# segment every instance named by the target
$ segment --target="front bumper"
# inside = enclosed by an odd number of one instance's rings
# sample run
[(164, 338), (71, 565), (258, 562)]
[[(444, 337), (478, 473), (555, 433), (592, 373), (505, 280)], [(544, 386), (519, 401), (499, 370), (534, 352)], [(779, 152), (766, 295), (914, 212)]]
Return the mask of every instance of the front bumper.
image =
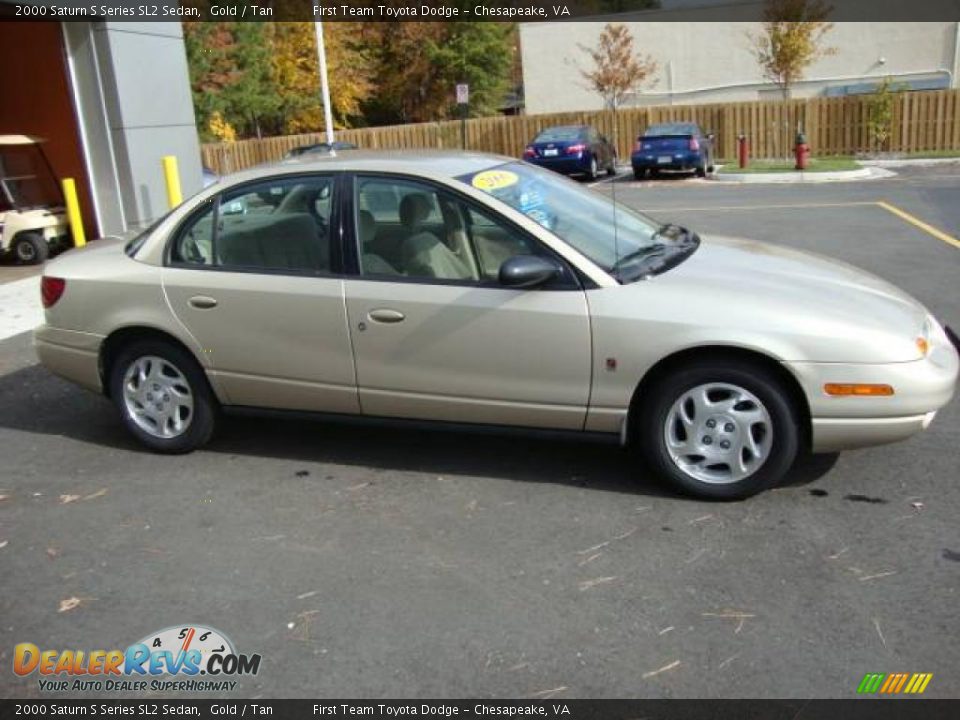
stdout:
[(55, 374), (96, 392), (103, 392), (99, 366), (99, 351), (104, 338), (99, 335), (41, 325), (34, 330), (33, 338), (35, 351), (42, 365)]
[[(799, 381), (810, 406), (812, 436), (811, 443), (813, 452), (831, 452), (903, 440), (927, 428), (938, 410), (950, 401), (955, 392), (960, 366), (957, 351), (949, 342), (934, 345), (927, 357), (913, 362), (865, 364), (786, 362), (786, 366)], [(866, 383), (889, 384), (894, 388), (894, 395), (883, 397), (838, 397), (826, 395), (823, 388), (826, 383)]]

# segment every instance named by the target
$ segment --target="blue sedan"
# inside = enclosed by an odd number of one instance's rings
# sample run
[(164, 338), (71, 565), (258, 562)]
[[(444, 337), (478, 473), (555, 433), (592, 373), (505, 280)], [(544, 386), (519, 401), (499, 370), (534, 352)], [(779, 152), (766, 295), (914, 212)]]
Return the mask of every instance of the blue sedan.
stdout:
[(612, 144), (592, 126), (578, 125), (553, 127), (542, 130), (524, 150), (523, 159), (533, 164), (567, 175), (581, 174), (593, 181), (602, 169), (612, 176), (616, 174), (616, 151)]
[(699, 177), (704, 177), (714, 169), (713, 146), (713, 134), (705, 135), (696, 123), (682, 122), (651, 125), (642, 135), (638, 137), (631, 156), (631, 163), (636, 179), (642, 179), (649, 173), (656, 175), (662, 170), (694, 170)]

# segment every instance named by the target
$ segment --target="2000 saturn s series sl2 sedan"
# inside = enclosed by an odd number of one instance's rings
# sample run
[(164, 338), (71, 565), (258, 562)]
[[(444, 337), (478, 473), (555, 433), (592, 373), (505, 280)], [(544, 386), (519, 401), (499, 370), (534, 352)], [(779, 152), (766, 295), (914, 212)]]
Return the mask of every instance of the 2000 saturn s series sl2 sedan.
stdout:
[(946, 330), (918, 302), (883, 280), (824, 257), (741, 239), (703, 238), (677, 225), (662, 225), (554, 173), (509, 158), (463, 153), (374, 154), (355, 151), (247, 171), (222, 180), (186, 202), (130, 242), (104, 239), (49, 262), (41, 285), (47, 320), (34, 334), (38, 357), (52, 371), (111, 397), (129, 430), (147, 447), (160, 452), (189, 452), (208, 440), (222, 408), (262, 408), (602, 433), (636, 444), (648, 466), (678, 489), (706, 498), (747, 497), (779, 481), (802, 451), (825, 452), (903, 439), (925, 428), (954, 393), (959, 358)]

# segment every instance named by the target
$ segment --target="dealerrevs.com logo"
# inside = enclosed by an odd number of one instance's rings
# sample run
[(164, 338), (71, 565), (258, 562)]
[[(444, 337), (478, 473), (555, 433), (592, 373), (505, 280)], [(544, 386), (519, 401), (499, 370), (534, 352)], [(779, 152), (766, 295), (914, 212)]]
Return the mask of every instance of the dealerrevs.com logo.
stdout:
[(261, 658), (259, 654), (248, 655), (237, 653), (233, 644), (224, 634), (214, 629), (198, 625), (173, 626), (151, 634), (124, 649), (101, 650), (41, 649), (33, 643), (19, 643), (14, 648), (13, 672), (22, 678), (37, 673), (39, 690), (49, 692), (78, 691), (232, 691), (239, 683), (230, 677), (258, 674)]

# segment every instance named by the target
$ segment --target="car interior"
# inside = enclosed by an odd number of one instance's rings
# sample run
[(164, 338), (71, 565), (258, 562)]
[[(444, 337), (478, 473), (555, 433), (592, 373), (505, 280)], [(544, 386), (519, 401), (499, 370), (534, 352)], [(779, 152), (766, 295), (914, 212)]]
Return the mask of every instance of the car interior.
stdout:
[(419, 188), (406, 184), (370, 181), (361, 183), (357, 195), (357, 224), (361, 250), (361, 271), (369, 275), (392, 275), (412, 277), (473, 281), (497, 279), (500, 265), (514, 255), (536, 253), (527, 240), (503, 228), (461, 201), (431, 188)]
[(258, 186), (238, 196), (224, 198), (220, 207), (215, 250), (212, 239), (212, 207), (181, 234), (174, 250), (174, 259), (194, 264), (301, 272), (322, 272), (331, 270), (329, 222), (332, 184), (328, 177), (306, 182), (280, 183)]

